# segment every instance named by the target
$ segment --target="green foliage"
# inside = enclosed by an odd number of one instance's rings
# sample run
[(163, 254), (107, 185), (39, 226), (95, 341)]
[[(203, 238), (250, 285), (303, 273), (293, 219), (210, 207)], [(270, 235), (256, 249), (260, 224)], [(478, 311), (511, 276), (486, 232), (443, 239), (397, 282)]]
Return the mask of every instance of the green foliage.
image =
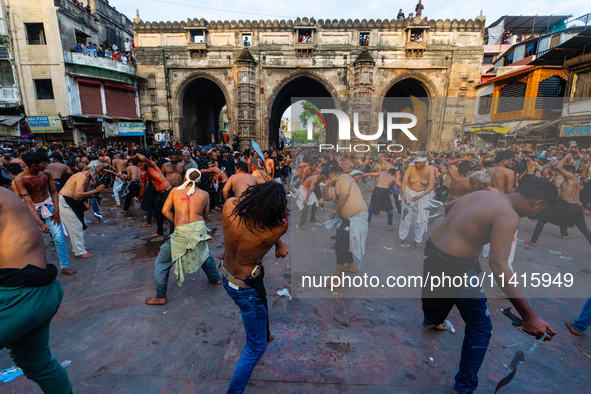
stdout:
[(312, 143), (317, 142), (318, 139), (322, 133), (316, 132), (313, 133), (313, 140), (308, 140), (307, 137), (307, 130), (296, 130), (298, 131), (293, 131), (292, 134), (291, 139), (292, 143)]
[(319, 108), (311, 102), (305, 100), (302, 105), (303, 107), (303, 111), (299, 117), (301, 124), (306, 125), (309, 118), (313, 118), (315, 123), (324, 131), (324, 124), (317, 115), (313, 113), (310, 109), (320, 112)]

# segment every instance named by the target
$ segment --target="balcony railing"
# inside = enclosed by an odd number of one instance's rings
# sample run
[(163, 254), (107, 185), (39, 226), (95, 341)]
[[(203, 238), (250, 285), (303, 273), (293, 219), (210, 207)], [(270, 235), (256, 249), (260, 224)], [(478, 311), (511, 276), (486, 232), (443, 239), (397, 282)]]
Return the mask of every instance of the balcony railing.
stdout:
[(124, 64), (120, 62), (105, 58), (89, 56), (81, 53), (71, 52), (64, 52), (64, 59), (65, 63), (105, 69), (131, 75), (137, 75), (136, 67), (129, 64)]

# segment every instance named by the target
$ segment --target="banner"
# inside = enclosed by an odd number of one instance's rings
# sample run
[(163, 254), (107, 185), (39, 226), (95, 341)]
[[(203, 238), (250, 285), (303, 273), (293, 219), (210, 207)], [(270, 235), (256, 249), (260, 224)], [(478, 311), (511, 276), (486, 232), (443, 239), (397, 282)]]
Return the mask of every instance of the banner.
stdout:
[(576, 137), (591, 136), (591, 125), (579, 126), (566, 126), (566, 125), (561, 128), (560, 137)]
[(26, 119), (30, 129), (32, 133), (64, 133), (61, 120), (59, 116), (27, 116)]
[(119, 136), (144, 136), (145, 126), (142, 122), (118, 122)]

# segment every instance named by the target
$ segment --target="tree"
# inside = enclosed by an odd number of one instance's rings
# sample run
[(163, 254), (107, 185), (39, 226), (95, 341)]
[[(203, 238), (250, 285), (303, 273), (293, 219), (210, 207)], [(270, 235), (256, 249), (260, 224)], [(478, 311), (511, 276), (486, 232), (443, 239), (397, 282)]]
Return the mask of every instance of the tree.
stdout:
[(312, 109), (318, 112), (320, 112), (319, 108), (311, 102), (307, 101), (303, 101), (302, 105), (303, 107), (303, 111), (299, 117), (301, 124), (306, 125), (309, 118), (312, 118), (316, 124), (320, 127), (321, 131), (327, 131), (324, 128), (324, 124), (318, 116), (310, 110)]
[(298, 130), (292, 132), (292, 136), (291, 137), (292, 143), (313, 143), (317, 142), (318, 139), (322, 133), (316, 132), (313, 133), (313, 140), (308, 140), (307, 137), (307, 130)]

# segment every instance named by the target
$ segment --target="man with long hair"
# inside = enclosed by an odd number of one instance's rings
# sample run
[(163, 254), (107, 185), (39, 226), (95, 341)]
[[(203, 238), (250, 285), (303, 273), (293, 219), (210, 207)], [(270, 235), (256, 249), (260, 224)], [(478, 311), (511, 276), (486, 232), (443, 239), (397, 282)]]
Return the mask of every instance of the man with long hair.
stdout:
[(288, 214), (286, 194), (281, 184), (274, 182), (268, 182), (248, 187), (242, 194), (240, 199), (234, 197), (227, 200), (222, 211), (222, 219), (225, 247), (225, 256), (222, 266), (222, 279), (225, 289), (241, 310), (242, 319), (246, 334), (246, 344), (237, 365), (227, 393), (242, 393), (245, 388), (256, 365), (266, 350), (267, 343), (274, 339), (269, 333), (267, 299), (263, 281), (264, 271), (262, 264), (263, 257), (275, 245), (275, 257), (285, 257), (289, 251), (289, 247), (279, 239), (288, 230)]

